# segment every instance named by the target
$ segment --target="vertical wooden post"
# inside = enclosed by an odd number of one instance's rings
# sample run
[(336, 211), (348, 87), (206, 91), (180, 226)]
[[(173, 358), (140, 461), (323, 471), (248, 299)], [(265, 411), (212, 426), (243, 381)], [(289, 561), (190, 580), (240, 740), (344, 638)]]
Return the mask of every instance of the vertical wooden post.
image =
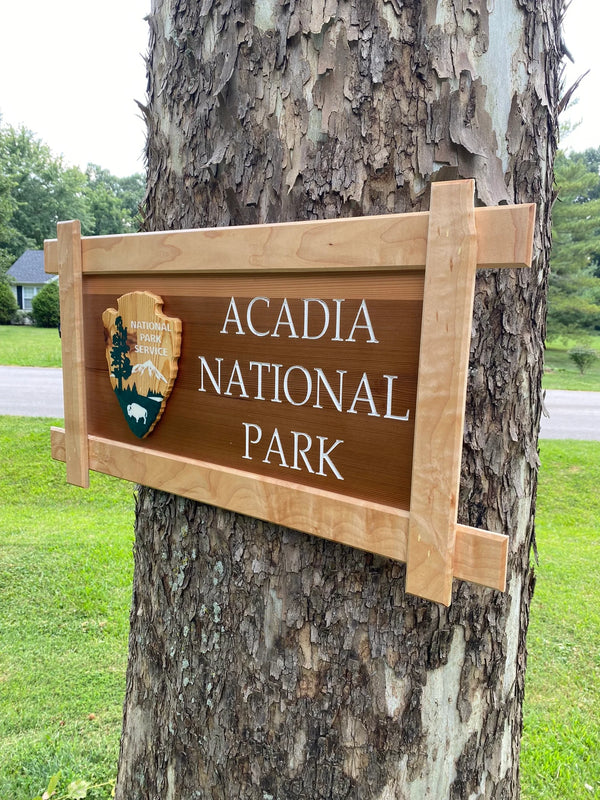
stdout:
[(59, 289), (60, 298), (64, 409), (65, 424), (66, 474), (68, 482), (85, 488), (89, 487), (89, 468), (84, 358), (81, 232), (79, 221), (58, 222), (57, 231), (58, 251)]
[(406, 588), (408, 592), (447, 605), (451, 603), (454, 552), (469, 353), (477, 256), (477, 239), (474, 208), (474, 183), (470, 180), (432, 184), (425, 277), (419, 368), (407, 559), (407, 575)]

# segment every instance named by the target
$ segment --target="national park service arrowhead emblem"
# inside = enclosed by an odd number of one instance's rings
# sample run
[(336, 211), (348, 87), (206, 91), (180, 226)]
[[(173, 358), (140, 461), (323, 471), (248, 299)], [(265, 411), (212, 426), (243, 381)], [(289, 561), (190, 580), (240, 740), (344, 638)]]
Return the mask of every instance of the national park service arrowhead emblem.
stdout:
[(181, 319), (166, 316), (162, 313), (163, 299), (157, 295), (145, 291), (126, 294), (117, 299), (117, 309), (111, 308), (105, 310), (102, 316), (105, 330), (106, 355), (112, 387), (130, 429), (139, 439), (148, 436), (157, 424), (163, 413), (177, 376), (181, 342)]

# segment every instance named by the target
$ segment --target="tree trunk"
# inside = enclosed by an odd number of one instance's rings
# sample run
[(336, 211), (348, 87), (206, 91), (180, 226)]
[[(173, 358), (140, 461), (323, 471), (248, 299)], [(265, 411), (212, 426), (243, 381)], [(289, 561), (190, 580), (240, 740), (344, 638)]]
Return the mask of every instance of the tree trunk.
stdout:
[(516, 798), (526, 650), (525, 638), (534, 579), (528, 563), (533, 536), (552, 174), (560, 57), (559, 19), (563, 0), (503, 0), (494, 4), (480, 0), (256, 0), (152, 0), (149, 69), (147, 230), (171, 229), (427, 210), (431, 180), (474, 177), (479, 204), (538, 202), (534, 269), (502, 270), (480, 275), (477, 281), (463, 460), (459, 522), (506, 533), (510, 538), (508, 590), (503, 594), (456, 581), (450, 609), (404, 594), (404, 565), (313, 537), (142, 487), (138, 493), (134, 585), (126, 702), (117, 791), (120, 800), (210, 798), (412, 800), (455, 798)]

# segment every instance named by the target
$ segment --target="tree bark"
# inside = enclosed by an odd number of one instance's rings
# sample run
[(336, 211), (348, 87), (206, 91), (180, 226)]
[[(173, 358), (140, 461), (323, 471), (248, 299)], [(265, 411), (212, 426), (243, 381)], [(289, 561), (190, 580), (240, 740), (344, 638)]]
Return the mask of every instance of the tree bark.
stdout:
[(155, 230), (426, 210), (432, 180), (474, 177), (479, 204), (536, 201), (538, 210), (533, 270), (492, 270), (477, 280), (464, 444), (459, 521), (510, 536), (508, 591), (504, 594), (457, 582), (449, 609), (404, 594), (404, 565), (290, 530), (141, 487), (138, 494), (130, 652), (117, 798), (207, 798), (413, 800), (428, 798), (516, 798), (526, 652), (525, 638), (534, 579), (528, 563), (533, 536), (553, 160), (556, 145), (561, 1), (403, 0), (201, 0), (153, 0), (150, 22), (146, 229)]

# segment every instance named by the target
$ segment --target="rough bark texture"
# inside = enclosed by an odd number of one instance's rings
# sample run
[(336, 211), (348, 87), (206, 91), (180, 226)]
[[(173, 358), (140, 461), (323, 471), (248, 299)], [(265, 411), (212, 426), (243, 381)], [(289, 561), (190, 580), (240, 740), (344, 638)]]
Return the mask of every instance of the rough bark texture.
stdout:
[(516, 798), (528, 613), (534, 578), (529, 568), (536, 486), (552, 165), (555, 143), (560, 50), (558, 24), (562, 1), (403, 0), (153, 0), (149, 65), (147, 229), (172, 229), (427, 209), (430, 181), (474, 176), (481, 204), (537, 201), (536, 261), (532, 271), (498, 271), (480, 276), (477, 282), (459, 520), (510, 535), (509, 586), (506, 595), (457, 582), (450, 609), (404, 595), (404, 565), (142, 487), (139, 492), (127, 694), (117, 798), (377, 799)]

